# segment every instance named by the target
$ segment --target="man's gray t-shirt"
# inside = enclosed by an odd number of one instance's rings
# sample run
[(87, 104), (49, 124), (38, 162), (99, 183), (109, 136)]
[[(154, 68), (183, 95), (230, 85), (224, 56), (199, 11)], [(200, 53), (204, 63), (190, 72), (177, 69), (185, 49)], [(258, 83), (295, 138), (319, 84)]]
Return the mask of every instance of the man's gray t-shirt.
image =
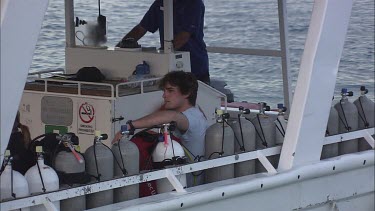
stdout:
[[(187, 131), (183, 134), (176, 130), (175, 136), (181, 139), (181, 143), (193, 154), (191, 157), (196, 156), (205, 156), (205, 136), (206, 130), (208, 126), (207, 120), (203, 113), (198, 109), (200, 108), (192, 107), (181, 113), (185, 115), (189, 122), (189, 126)], [(191, 187), (193, 183), (190, 173), (188, 176), (188, 186)], [(198, 184), (202, 182), (201, 180), (202, 178), (197, 179)], [(200, 172), (195, 172), (198, 173)]]

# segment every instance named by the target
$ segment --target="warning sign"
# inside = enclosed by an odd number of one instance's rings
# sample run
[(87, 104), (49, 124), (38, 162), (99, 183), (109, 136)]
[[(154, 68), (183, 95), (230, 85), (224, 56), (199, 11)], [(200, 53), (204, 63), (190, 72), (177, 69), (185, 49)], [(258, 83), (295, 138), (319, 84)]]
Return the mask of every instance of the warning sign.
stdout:
[(83, 134), (94, 134), (94, 132), (96, 128), (95, 125), (96, 127), (95, 121), (96, 123), (95, 116), (95, 110), (94, 106), (86, 102), (84, 102), (79, 106), (78, 113), (79, 118), (78, 125), (78, 133)]

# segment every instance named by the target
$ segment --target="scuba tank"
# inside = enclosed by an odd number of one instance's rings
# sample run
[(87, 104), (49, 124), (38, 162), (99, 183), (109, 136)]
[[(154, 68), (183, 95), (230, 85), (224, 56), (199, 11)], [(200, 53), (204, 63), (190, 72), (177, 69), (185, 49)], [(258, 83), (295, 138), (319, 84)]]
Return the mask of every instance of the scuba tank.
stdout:
[[(353, 92), (348, 92), (346, 88), (343, 88), (341, 92), (342, 97), (340, 101), (334, 106), (337, 111), (338, 111), (339, 119), (339, 133), (344, 133), (357, 130), (358, 128), (358, 111), (355, 105), (352, 103), (348, 101), (348, 96), (353, 96)], [(359, 151), (358, 150), (358, 140), (356, 139), (352, 139), (339, 144), (339, 155), (351, 153)]]
[[(155, 148), (152, 154), (153, 163), (154, 169), (161, 169), (169, 165), (177, 164), (181, 164), (185, 163), (185, 154), (183, 149), (181, 145), (177, 142), (171, 139), (170, 135), (170, 131), (173, 131), (175, 128), (175, 123), (169, 124), (163, 124), (162, 128), (163, 130), (163, 140), (158, 143)], [(170, 183), (168, 179), (164, 178), (164, 179), (157, 180), (157, 193), (163, 193), (173, 191), (174, 187)], [(187, 186), (186, 174), (181, 175), (176, 175), (176, 177), (180, 182), (185, 189)]]
[[(339, 118), (337, 110), (332, 106), (331, 105), (329, 117), (328, 119), (326, 132), (326, 136), (330, 136), (338, 134), (339, 128)], [(338, 143), (332, 143), (334, 144), (324, 145), (322, 149), (321, 159), (324, 159), (334, 157), (338, 155)]]
[[(37, 164), (32, 167), (26, 172), (25, 176), (28, 183), (29, 189), (31, 194), (46, 192), (55, 191), (59, 189), (59, 180), (58, 176), (54, 170), (50, 167), (44, 164), (44, 160), (42, 154), (43, 150), (42, 146), (36, 146), (36, 152), (38, 157)], [(37, 205), (30, 208), (31, 211), (47, 210), (44, 205)], [(58, 211), (60, 209), (60, 201), (53, 202)]]
[[(85, 152), (84, 155), (86, 166), (86, 172), (90, 175), (94, 175), (92, 176), (96, 178), (91, 179), (92, 182), (98, 182), (111, 179), (113, 178), (113, 156), (111, 150), (105, 145), (100, 141), (108, 139), (108, 134), (101, 134), (100, 131), (95, 131), (95, 136), (93, 145), (88, 148)], [(108, 205), (113, 203), (113, 190), (107, 190), (99, 192), (90, 194), (86, 196), (86, 209), (89, 209), (102, 206)]]
[[(120, 166), (114, 163), (114, 176), (121, 176), (139, 174), (139, 151), (137, 146), (134, 142), (129, 141), (129, 133), (127, 133), (128, 136), (126, 138), (124, 137), (117, 143), (113, 144), (112, 149), (115, 159), (119, 162)], [(133, 199), (139, 198), (139, 184), (135, 184), (133, 185), (127, 186), (115, 189), (114, 190), (114, 203), (120, 202)], [(122, 125), (121, 128), (122, 133), (124, 136), (126, 132), (130, 132), (126, 130), (127, 125)]]
[[(368, 93), (368, 89), (366, 89), (364, 85), (360, 87), (361, 95), (357, 100), (353, 101), (357, 108), (359, 117), (358, 120), (358, 125), (359, 129), (373, 128), (375, 126), (374, 122), (375, 114), (374, 112), (375, 106), (374, 102), (367, 98), (366, 94)], [(371, 147), (368, 143), (364, 138), (360, 138), (359, 141), (358, 145), (359, 151), (362, 151), (371, 149)]]
[(277, 119), (274, 121), (276, 129), (275, 136), (275, 141), (276, 145), (282, 145), (283, 143), (287, 127), (287, 122), (285, 118), (285, 113), (287, 110), (287, 108), (282, 104), (277, 104), (278, 114)]
[[(53, 160), (53, 166), (57, 173), (59, 177), (62, 188), (67, 188), (81, 184), (89, 181), (85, 181), (85, 164), (83, 156), (79, 152), (79, 143), (78, 138), (75, 134), (71, 133), (67, 133), (57, 138), (61, 141), (56, 150), (59, 149), (59, 145), (64, 147), (56, 155)], [(61, 210), (78, 211), (86, 209), (86, 200), (85, 196), (79, 196), (72, 198), (63, 200), (60, 202), (60, 206)]]
[[(240, 153), (254, 151), (255, 147), (256, 134), (254, 125), (249, 121), (245, 119), (244, 114), (249, 114), (251, 110), (247, 109), (242, 108), (244, 107), (239, 107), (239, 111), (238, 118), (230, 122), (230, 126), (232, 127), (236, 141), (235, 142), (235, 153)], [(234, 164), (234, 176), (237, 177), (253, 174), (255, 173), (255, 160), (246, 161)]]
[[(4, 163), (3, 167), (4, 167), (3, 171), (1, 172), (0, 181), (1, 185), (0, 186), (0, 201), (7, 199), (17, 198), (29, 196), (29, 191), (28, 184), (24, 176), (20, 173), (16, 171), (12, 170), (12, 159), (10, 156), (10, 151), (6, 149)], [(31, 209), (27, 207), (28, 208), (23, 208), (19, 210), (26, 211), (30, 210)]]
[[(206, 131), (205, 140), (205, 157), (208, 159), (213, 159), (224, 156), (233, 155), (234, 153), (234, 135), (233, 131), (228, 124), (226, 120), (229, 119), (229, 114), (225, 113), (221, 110), (216, 110), (217, 119), (215, 124), (211, 125)], [(205, 173), (205, 182), (208, 183), (219, 181), (227, 179), (234, 178), (234, 163), (229, 165), (207, 169)]]
[[(274, 121), (269, 115), (265, 114), (265, 111), (270, 111), (270, 108), (266, 103), (262, 102), (257, 104), (260, 104), (259, 113), (250, 121), (254, 124), (256, 132), (256, 148), (257, 150), (275, 146), (275, 139), (276, 127)], [(260, 162), (258, 159), (256, 162), (256, 173), (263, 172), (267, 171), (266, 170)], [(277, 165), (276, 162), (276, 158), (272, 157), (268, 157), (269, 160), (274, 167)]]

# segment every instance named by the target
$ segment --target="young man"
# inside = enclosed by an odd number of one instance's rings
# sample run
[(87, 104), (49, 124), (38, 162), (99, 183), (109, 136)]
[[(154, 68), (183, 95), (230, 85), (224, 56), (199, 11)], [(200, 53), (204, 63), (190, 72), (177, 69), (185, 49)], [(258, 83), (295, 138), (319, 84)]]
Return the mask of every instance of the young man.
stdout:
[[(180, 71), (173, 71), (164, 76), (160, 83), (160, 88), (164, 91), (163, 95), (164, 103), (163, 108), (166, 110), (160, 110), (136, 120), (128, 121), (127, 128), (129, 130), (141, 128), (146, 128), (175, 121), (177, 129), (173, 135), (179, 138), (182, 144), (195, 156), (204, 156), (205, 152), (205, 133), (208, 126), (207, 120), (199, 108), (195, 107), (196, 103), (198, 87), (198, 83), (195, 77), (192, 73)], [(112, 143), (116, 142), (121, 139), (121, 132), (119, 131), (115, 136)], [(190, 187), (192, 183), (189, 178), (188, 184)]]
[[(175, 50), (190, 52), (191, 66), (192, 73), (196, 76), (197, 79), (206, 83), (209, 84), (210, 80), (209, 75), (209, 69), (208, 56), (205, 43), (203, 39), (204, 35), (203, 31), (205, 7), (202, 0), (174, 0), (174, 18), (173, 22), (174, 32), (174, 38), (173, 42)], [(154, 33), (159, 29), (161, 48), (163, 49), (164, 40), (163, 5), (163, 0), (155, 0), (139, 24), (132, 29), (117, 45), (117, 47), (123, 47), (123, 45), (128, 38), (137, 41), (145, 35), (147, 31)]]

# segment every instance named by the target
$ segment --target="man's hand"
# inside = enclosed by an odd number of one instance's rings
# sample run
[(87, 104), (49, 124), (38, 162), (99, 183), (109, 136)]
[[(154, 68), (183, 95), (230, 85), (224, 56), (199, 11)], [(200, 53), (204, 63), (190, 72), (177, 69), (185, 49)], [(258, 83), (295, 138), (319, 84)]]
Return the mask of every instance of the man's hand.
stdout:
[(118, 131), (115, 135), (111, 143), (114, 144), (120, 141), (122, 137), (121, 131)]
[(181, 32), (176, 35), (175, 36), (173, 41), (174, 49), (177, 50), (178, 50), (186, 44), (190, 38), (191, 34), (189, 32), (185, 32), (183, 31)]

